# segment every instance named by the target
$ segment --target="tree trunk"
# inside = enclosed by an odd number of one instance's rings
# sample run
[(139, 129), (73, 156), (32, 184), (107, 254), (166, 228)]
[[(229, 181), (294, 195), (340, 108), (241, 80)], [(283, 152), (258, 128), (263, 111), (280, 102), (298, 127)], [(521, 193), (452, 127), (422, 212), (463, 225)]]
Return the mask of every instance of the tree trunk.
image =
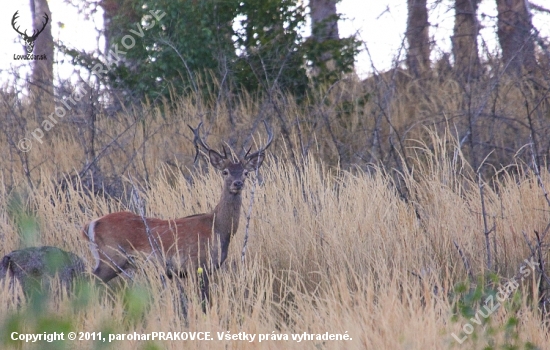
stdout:
[(108, 56), (111, 43), (113, 35), (113, 29), (112, 22), (113, 18), (117, 15), (120, 9), (120, 5), (118, 1), (108, 0), (104, 0), (99, 3), (103, 10), (104, 26), (105, 48), (105, 55)]
[(132, 1), (108, 0), (102, 0), (98, 3), (102, 8), (104, 12), (103, 18), (104, 20), (105, 54), (108, 55), (112, 45), (113, 38), (120, 34), (121, 29), (113, 25), (113, 19), (117, 16), (123, 17), (129, 23), (139, 23), (141, 19), (132, 7)]
[(312, 24), (312, 33), (316, 40), (321, 42), (330, 39), (339, 39), (338, 25), (337, 21), (338, 19), (336, 9), (336, 4), (337, 0), (310, 0), (310, 8)]
[(498, 28), (497, 33), (502, 52), (503, 63), (508, 71), (514, 74), (519, 74), (524, 70), (531, 73), (536, 67), (536, 62), (534, 50), (534, 41), (531, 35), (532, 25), (531, 16), (528, 5), (528, 1), (524, 0), (496, 0), (497, 5), (498, 19), (497, 24)]
[(427, 0), (407, 0), (408, 12), (406, 38), (409, 45), (406, 61), (410, 72), (416, 77), (421, 77), (428, 68), (429, 70), (430, 62), (430, 49), (429, 32), (428, 13), (426, 4)]
[(455, 70), (458, 75), (465, 78), (477, 78), (480, 73), (480, 61), (478, 52), (477, 37), (479, 33), (479, 24), (477, 20), (477, 12), (479, 0), (455, 0), (455, 20), (454, 31), (452, 39), (452, 48), (455, 64)]
[(34, 55), (45, 55), (46, 59), (33, 61), (32, 70), (32, 75), (30, 87), (31, 94), (34, 99), (37, 113), (44, 115), (50, 114), (54, 108), (53, 62), (54, 56), (54, 46), (51, 28), (52, 19), (47, 0), (31, 0), (30, 5), (33, 18), (33, 30), (37, 32), (41, 30), (45, 21), (44, 15), (48, 14), (49, 20), (43, 31), (38, 35), (35, 41), (34, 50)]
[[(312, 38), (318, 42), (323, 42), (327, 40), (339, 40), (338, 22), (338, 18), (336, 10), (336, 6), (337, 0), (310, 0), (309, 6), (312, 23)], [(321, 57), (321, 61), (326, 63), (326, 67), (330, 70), (334, 70), (334, 65), (331, 61), (331, 54), (328, 52), (324, 52)], [(314, 68), (313, 75), (316, 76), (319, 72)]]

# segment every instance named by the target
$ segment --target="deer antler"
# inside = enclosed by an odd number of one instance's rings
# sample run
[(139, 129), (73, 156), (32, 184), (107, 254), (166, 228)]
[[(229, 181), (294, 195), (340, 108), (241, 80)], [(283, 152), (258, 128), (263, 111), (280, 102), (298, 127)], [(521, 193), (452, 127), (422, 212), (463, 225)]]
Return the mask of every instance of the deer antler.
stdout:
[(252, 158), (257, 156), (262, 153), (269, 147), (272, 142), (273, 138), (273, 132), (268, 126), (267, 122), (264, 120), (263, 122), (265, 127), (268, 134), (268, 140), (265, 146), (260, 149), (257, 151), (251, 154), (249, 154), (251, 147), (249, 149), (245, 155), (243, 160), (248, 160)]
[(194, 143), (196, 151), (196, 154), (194, 160), (195, 163), (197, 159), (200, 152), (200, 147), (204, 148), (207, 152), (214, 152), (218, 154), (221, 158), (227, 159), (227, 155), (225, 147), (222, 146), (223, 151), (224, 155), (222, 156), (221, 154), (214, 150), (209, 147), (206, 143), (200, 136), (200, 129), (203, 123), (201, 122), (200, 122), (196, 129), (192, 128), (189, 124), (188, 126), (192, 131), (194, 135), (193, 143)]

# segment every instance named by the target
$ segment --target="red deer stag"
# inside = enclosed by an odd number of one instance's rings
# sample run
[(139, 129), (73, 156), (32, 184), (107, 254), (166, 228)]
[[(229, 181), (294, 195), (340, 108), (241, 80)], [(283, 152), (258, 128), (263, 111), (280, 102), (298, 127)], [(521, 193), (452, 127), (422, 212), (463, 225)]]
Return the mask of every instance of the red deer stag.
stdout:
[[(216, 269), (226, 260), (230, 239), (238, 229), (242, 199), (242, 192), (245, 180), (249, 173), (259, 168), (265, 157), (265, 152), (272, 142), (273, 133), (264, 121), (268, 136), (268, 141), (264, 147), (251, 154), (249, 149), (245, 156), (236, 162), (228, 158), (224, 147), (224, 156), (209, 147), (200, 136), (201, 123), (196, 129), (190, 127), (194, 134), (194, 143), (197, 150), (196, 161), (199, 151), (199, 146), (206, 149), (211, 165), (220, 171), (225, 181), (220, 200), (211, 213), (198, 214), (173, 220), (164, 220), (156, 218), (145, 218), (130, 212), (120, 212), (112, 213), (92, 221), (84, 227), (83, 234), (89, 241), (91, 250), (97, 264), (93, 273), (106, 283), (130, 265), (130, 257), (139, 252), (149, 255), (163, 256), (168, 267), (174, 267), (177, 272), (184, 275), (186, 270), (196, 271), (200, 267), (207, 269), (209, 265)], [(208, 274), (203, 274), (202, 299), (208, 300)]]

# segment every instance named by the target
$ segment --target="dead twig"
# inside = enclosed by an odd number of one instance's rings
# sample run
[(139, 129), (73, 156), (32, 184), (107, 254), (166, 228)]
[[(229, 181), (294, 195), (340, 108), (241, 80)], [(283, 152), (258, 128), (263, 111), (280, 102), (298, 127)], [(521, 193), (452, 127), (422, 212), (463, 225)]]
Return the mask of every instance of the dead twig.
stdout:
[(467, 273), (471, 281), (475, 280), (474, 279), (470, 266), (470, 265), (467, 258), (461, 249), (458, 244), (454, 239), (453, 242), (453, 243), (459, 254), (462, 260)]

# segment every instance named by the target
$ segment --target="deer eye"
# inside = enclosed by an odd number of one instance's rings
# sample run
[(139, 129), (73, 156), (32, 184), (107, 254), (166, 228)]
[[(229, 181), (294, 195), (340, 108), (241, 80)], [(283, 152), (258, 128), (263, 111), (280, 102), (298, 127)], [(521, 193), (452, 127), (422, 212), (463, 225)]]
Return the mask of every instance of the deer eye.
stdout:
[(222, 173), (223, 176), (227, 176), (229, 174), (228, 170), (223, 170)]
[(249, 172), (245, 170), (244, 173), (244, 174), (247, 178), (249, 176)]

